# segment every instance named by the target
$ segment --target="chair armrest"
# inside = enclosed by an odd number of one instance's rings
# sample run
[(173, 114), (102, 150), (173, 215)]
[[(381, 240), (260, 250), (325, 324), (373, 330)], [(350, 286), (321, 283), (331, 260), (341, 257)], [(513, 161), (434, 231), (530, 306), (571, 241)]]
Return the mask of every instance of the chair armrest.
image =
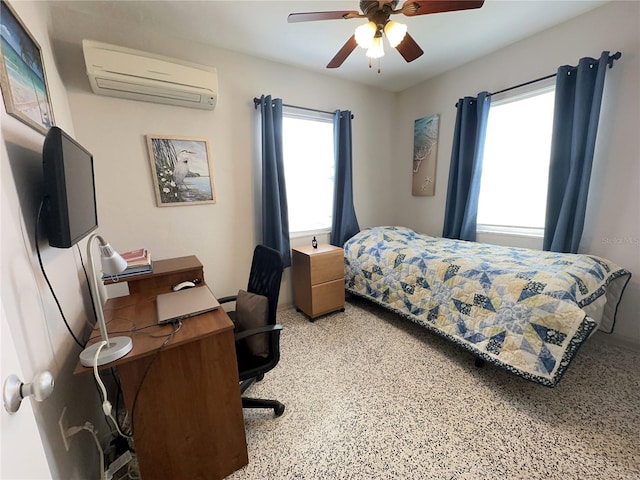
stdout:
[(220, 304), (227, 303), (234, 301), (237, 299), (237, 295), (231, 295), (233, 296), (228, 296), (222, 297), (217, 299)]
[(268, 325), (245, 330), (241, 332), (234, 334), (234, 338), (236, 342), (251, 336), (262, 333), (267, 333), (274, 332), (282, 330), (282, 325), (278, 324)]

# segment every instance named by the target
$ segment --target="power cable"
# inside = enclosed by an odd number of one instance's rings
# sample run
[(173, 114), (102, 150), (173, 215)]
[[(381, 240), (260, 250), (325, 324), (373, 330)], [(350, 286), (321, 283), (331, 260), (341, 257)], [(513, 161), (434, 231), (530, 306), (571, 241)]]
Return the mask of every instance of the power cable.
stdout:
[(69, 325), (67, 321), (59, 301), (55, 293), (44, 268), (39, 247), (39, 226), (44, 205), (45, 200), (43, 199), (40, 203), (35, 224), (35, 243), (38, 261), (45, 280), (54, 299), (65, 325), (70, 334), (73, 338), (77, 345), (84, 349), (85, 345), (79, 341)]

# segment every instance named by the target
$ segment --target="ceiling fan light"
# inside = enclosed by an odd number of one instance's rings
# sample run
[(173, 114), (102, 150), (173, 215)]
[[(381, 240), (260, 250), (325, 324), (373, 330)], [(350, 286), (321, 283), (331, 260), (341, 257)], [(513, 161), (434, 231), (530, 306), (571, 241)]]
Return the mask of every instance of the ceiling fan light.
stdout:
[(373, 22), (368, 22), (368, 23), (361, 25), (355, 29), (355, 38), (358, 45), (363, 48), (370, 48), (377, 30), (377, 25)]
[(366, 56), (370, 58), (380, 58), (384, 56), (384, 51), (383, 44), (381, 36), (378, 36), (373, 39), (373, 41), (371, 45), (366, 52)]
[(404, 38), (407, 32), (407, 25), (397, 22), (391, 20), (386, 23), (384, 30), (385, 33), (391, 46), (395, 48), (399, 45)]

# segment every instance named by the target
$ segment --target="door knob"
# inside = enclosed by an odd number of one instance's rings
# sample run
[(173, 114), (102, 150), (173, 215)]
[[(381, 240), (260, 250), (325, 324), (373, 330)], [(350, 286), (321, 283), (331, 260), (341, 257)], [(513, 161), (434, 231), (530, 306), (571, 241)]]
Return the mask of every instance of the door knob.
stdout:
[(14, 413), (18, 411), (22, 400), (27, 397), (33, 395), (36, 401), (43, 401), (52, 393), (54, 385), (54, 380), (52, 375), (48, 370), (35, 375), (31, 383), (26, 384), (21, 381), (19, 377), (13, 374), (8, 376), (4, 382), (3, 397), (5, 410), (10, 413)]

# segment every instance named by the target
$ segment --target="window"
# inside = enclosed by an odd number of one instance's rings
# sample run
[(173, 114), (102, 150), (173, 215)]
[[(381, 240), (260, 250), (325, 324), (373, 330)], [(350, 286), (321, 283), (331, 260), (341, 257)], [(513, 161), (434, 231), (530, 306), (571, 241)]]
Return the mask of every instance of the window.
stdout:
[(299, 234), (305, 232), (329, 231), (332, 223), (335, 166), (334, 153), (333, 116), (328, 113), (313, 112), (286, 106), (283, 111), (283, 154), (289, 218), (289, 226), (290, 234)]
[(492, 103), (490, 108), (487, 127), (477, 220), (478, 231), (512, 233), (534, 236), (542, 236), (544, 232), (548, 176), (555, 95), (555, 86), (551, 85), (537, 90)]

